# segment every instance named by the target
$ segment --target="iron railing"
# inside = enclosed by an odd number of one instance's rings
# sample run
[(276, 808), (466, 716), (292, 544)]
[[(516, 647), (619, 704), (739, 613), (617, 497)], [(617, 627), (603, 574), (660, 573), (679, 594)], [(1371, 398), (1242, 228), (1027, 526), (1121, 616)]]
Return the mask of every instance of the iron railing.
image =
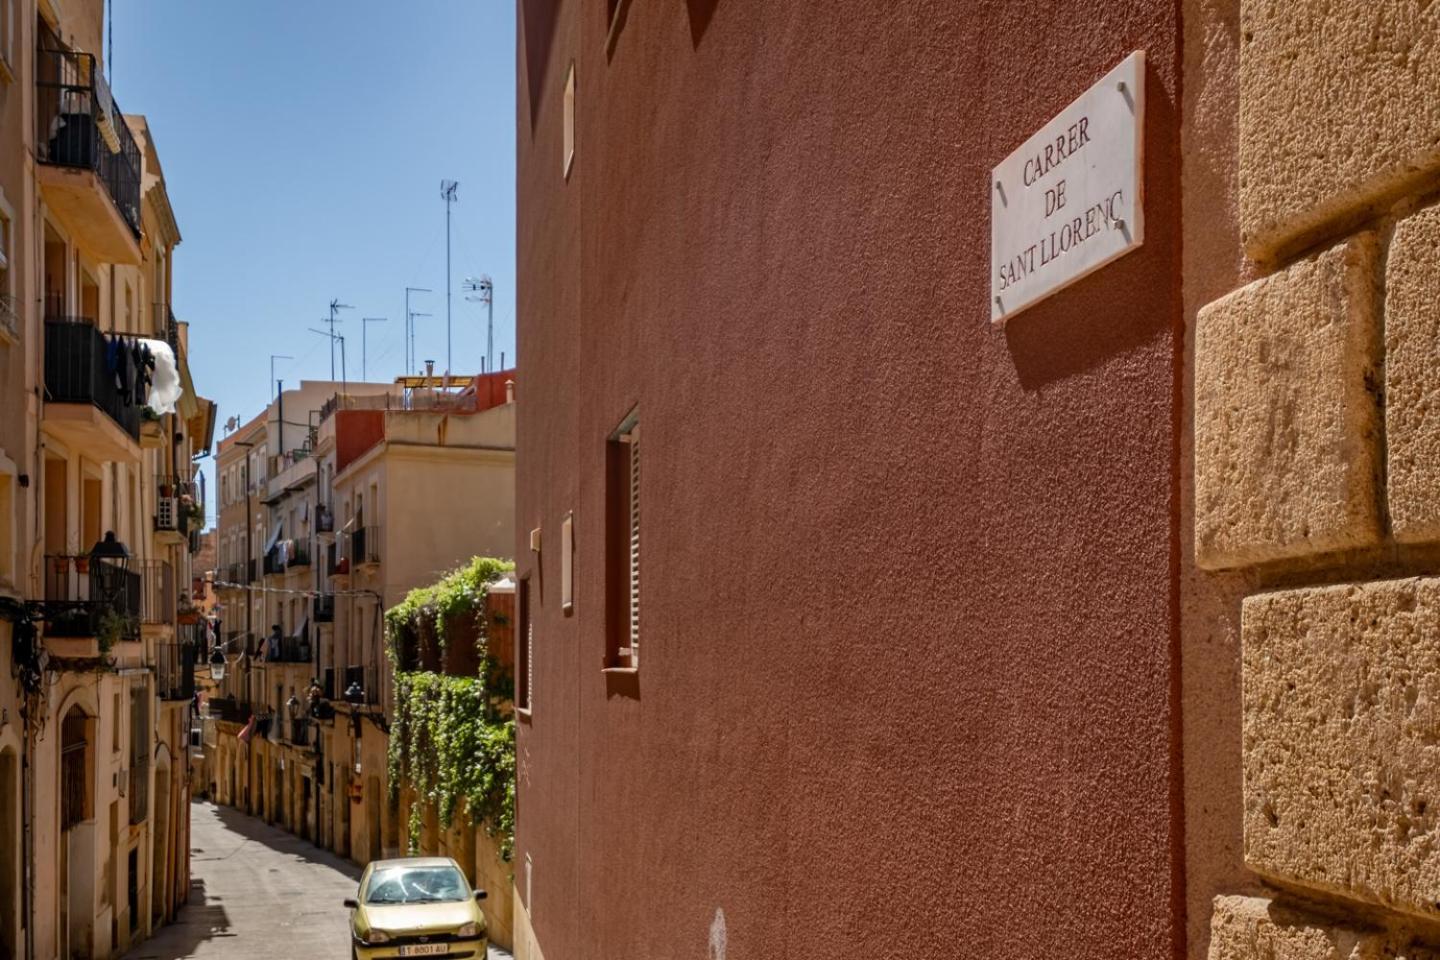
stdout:
[(13, 338), (18, 339), (20, 335), (20, 303), (18, 298), (10, 294), (0, 293), (0, 332), (4, 332)]
[(44, 164), (93, 171), (103, 183), (114, 205), (137, 239), (141, 232), (141, 152), (103, 78), (94, 55), (67, 50), (51, 35), (42, 37), (36, 53), (35, 74), (36, 80), (35, 139), (37, 159)]
[(158, 645), (156, 666), (157, 692), (161, 700), (185, 701), (193, 698), (195, 687), (195, 645), (187, 642), (166, 642)]
[(245, 725), (255, 712), (249, 702), (239, 700), (233, 697), (211, 697), (207, 702), (209, 713), (212, 718), (220, 721)]
[(141, 573), (117, 568), (109, 562), (86, 555), (46, 555), (45, 559), (44, 580), (45, 631), (48, 636), (76, 638), (98, 636), (108, 627), (119, 631), (118, 639), (138, 639), (143, 588)]
[(169, 304), (161, 302), (154, 304), (154, 338), (166, 341), (178, 357), (180, 353), (180, 348), (178, 323)]
[(132, 567), (140, 577), (139, 616), (143, 623), (165, 623), (174, 621), (176, 607), (175, 587), (172, 567), (168, 561), (158, 560), (131, 561)]
[(350, 532), (348, 540), (348, 549), (347, 554), (352, 567), (362, 564), (376, 564), (380, 562), (380, 528), (377, 524), (357, 528)]
[(312, 727), (312, 719), (305, 717), (292, 718), (290, 725), (290, 740), (293, 745), (300, 746), (310, 746), (310, 734)]
[(134, 377), (120, 375), (122, 360), (120, 350), (128, 348), (130, 341), (123, 338), (106, 338), (89, 318), (48, 316), (45, 323), (45, 385), (47, 402), (56, 403), (90, 403), (106, 414), (133, 439), (138, 441), (140, 433), (140, 409), (146, 398), (142, 387), (138, 397)]

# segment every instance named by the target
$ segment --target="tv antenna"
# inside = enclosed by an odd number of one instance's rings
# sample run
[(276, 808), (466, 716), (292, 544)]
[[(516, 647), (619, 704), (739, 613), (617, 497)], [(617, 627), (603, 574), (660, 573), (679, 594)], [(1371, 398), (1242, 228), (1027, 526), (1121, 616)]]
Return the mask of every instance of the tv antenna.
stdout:
[(306, 328), (319, 335), (329, 337), (331, 341), (332, 362), (333, 364), (334, 343), (338, 340), (340, 347), (342, 384), (348, 385), (348, 379), (345, 370), (345, 340), (344, 336), (315, 328)]
[(467, 277), (464, 283), (467, 301), (487, 304), (487, 343), (485, 372), (494, 372), (493, 311), (493, 283), (489, 275), (481, 275), (480, 278)]
[(447, 283), (446, 298), (447, 318), (447, 373), (452, 370), (451, 306), (452, 292), (451, 265), (451, 207), (457, 199), (458, 181), (450, 180), (441, 180), (441, 198), (445, 202), (446, 216), (447, 246), (446, 251)]
[(428, 293), (433, 291), (427, 288), (419, 288), (406, 286), (406, 350), (405, 371), (407, 375), (415, 372), (414, 329), (414, 318), (419, 317), (428, 317), (432, 314), (415, 312), (410, 309), (410, 294), (418, 292)]
[[(332, 299), (329, 305), (329, 335), (331, 339), (331, 367), (330, 378), (333, 383), (335, 373), (334, 366), (334, 345), (336, 338), (334, 327), (337, 322), (343, 322), (343, 320), (337, 320), (336, 313), (343, 309), (354, 309), (351, 305), (341, 303), (338, 299)], [(340, 339), (343, 345), (343, 338)]]

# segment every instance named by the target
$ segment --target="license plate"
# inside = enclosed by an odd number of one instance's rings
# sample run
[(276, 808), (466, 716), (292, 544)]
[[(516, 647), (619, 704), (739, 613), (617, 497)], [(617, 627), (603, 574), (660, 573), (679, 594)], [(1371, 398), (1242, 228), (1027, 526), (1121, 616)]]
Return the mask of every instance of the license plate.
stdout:
[(405, 945), (398, 947), (398, 955), (402, 957), (445, 955), (448, 951), (448, 944), (441, 943), (425, 944)]

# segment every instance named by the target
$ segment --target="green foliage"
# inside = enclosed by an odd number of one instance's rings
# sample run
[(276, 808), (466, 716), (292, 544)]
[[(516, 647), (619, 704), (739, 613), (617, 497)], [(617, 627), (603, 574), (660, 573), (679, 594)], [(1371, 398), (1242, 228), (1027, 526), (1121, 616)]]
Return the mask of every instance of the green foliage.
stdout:
[[(405, 783), (415, 790), (417, 802), (411, 805), (408, 826), (410, 849), (418, 848), (424, 806), (435, 803), (442, 823), (448, 827), (462, 804), (467, 817), (499, 839), (502, 856), (508, 860), (513, 850), (515, 795), (515, 729), (509, 706), (514, 684), (508, 671), (499, 669), (488, 653), (485, 598), (491, 584), (514, 569), (513, 563), (477, 557), (432, 586), (412, 591), (402, 602), (386, 612), (387, 651), (395, 668), (395, 706), (389, 735), (388, 778), (393, 803)], [(414, 651), (422, 634), (428, 632), (440, 638), (442, 654), (449, 627), (464, 617), (474, 617), (480, 666), (476, 676), (453, 676), (411, 669), (403, 650)]]
[[(398, 651), (406, 645), (413, 649), (418, 643), (423, 626), (428, 626), (433, 631), (442, 653), (448, 642), (448, 628), (464, 616), (474, 616), (482, 645), (485, 633), (483, 618), (477, 615), (482, 611), (489, 585), (515, 569), (513, 562), (489, 558), (475, 557), (466, 565), (450, 572), (435, 584), (413, 590), (398, 604), (385, 612), (387, 650), (393, 664), (399, 669), (409, 666), (399, 662)], [(482, 649), (479, 653), (483, 659), (486, 652)]]
[(106, 609), (99, 618), (96, 627), (96, 634), (100, 657), (103, 662), (116, 643), (128, 636), (133, 636), (135, 632), (134, 619), (113, 609)]

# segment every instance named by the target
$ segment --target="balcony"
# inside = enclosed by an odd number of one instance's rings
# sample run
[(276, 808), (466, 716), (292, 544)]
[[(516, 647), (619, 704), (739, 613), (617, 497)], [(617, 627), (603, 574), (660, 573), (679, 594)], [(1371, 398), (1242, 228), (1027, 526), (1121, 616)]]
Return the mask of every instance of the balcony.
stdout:
[(211, 697), (206, 701), (211, 718), (219, 721), (243, 725), (247, 723), (254, 712), (250, 703), (231, 697)]
[(297, 717), (290, 720), (290, 741), (293, 745), (303, 747), (311, 746), (311, 732), (313, 724), (311, 718)]
[(172, 477), (157, 478), (157, 495), (154, 528), (161, 542), (170, 545), (181, 545), (188, 541), (192, 527), (203, 526), (204, 506), (198, 501), (198, 487), (193, 481)]
[[(88, 318), (50, 316), (45, 320), (45, 396), (44, 427), (47, 433), (74, 449), (83, 450), (95, 460), (139, 464), (140, 408), (146, 398), (142, 392), (138, 397), (133, 376), (111, 363), (110, 342)], [(122, 338), (114, 341), (122, 346), (130, 342)], [(116, 380), (126, 384), (123, 390)]]
[(138, 639), (140, 635), (140, 614), (142, 603), (142, 574), (121, 569), (105, 560), (85, 555), (50, 555), (45, 557), (43, 610), (46, 640), (84, 640), (84, 644), (51, 645), (51, 652), (60, 656), (93, 657), (100, 655), (96, 638), (104, 637), (109, 642)]
[(313, 602), (313, 620), (318, 623), (333, 623), (335, 615), (335, 595), (317, 595)]
[(334, 517), (332, 512), (327, 506), (320, 505), (316, 507), (315, 516), (316, 532), (322, 534), (329, 534), (334, 532)]
[(348, 549), (346, 554), (352, 568), (367, 564), (380, 564), (380, 529), (378, 524), (356, 528), (349, 535)]
[(92, 55), (68, 50), (46, 30), (35, 53), (36, 100), (34, 113), (38, 179), (49, 208), (57, 214), (69, 232), (102, 261), (137, 266), (140, 260), (142, 154), (125, 120), (114, 101)]
[(302, 541), (286, 540), (277, 543), (264, 557), (264, 574), (269, 575), (281, 575), (292, 569), (309, 568), (311, 561), (309, 549)]
[(137, 613), (142, 624), (151, 625), (175, 622), (176, 598), (173, 571), (169, 562), (160, 560), (131, 561), (131, 567), (139, 583), (139, 605)]
[(156, 673), (157, 693), (161, 700), (172, 701), (186, 701), (193, 698), (195, 687), (195, 645), (189, 642), (159, 643), (157, 650)]
[(342, 680), (342, 686), (338, 693), (338, 699), (347, 700), (346, 693), (355, 684), (359, 684), (362, 694), (360, 703), (366, 705), (376, 705), (380, 703), (378, 680), (378, 672), (375, 666), (356, 665), (346, 666)]
[(262, 642), (262, 649), (265, 653), (264, 662), (271, 664), (309, 663), (312, 659), (312, 647), (309, 637), (308, 625), (304, 625), (296, 635), (280, 638), (276, 647), (272, 648), (272, 638), (266, 637)]

